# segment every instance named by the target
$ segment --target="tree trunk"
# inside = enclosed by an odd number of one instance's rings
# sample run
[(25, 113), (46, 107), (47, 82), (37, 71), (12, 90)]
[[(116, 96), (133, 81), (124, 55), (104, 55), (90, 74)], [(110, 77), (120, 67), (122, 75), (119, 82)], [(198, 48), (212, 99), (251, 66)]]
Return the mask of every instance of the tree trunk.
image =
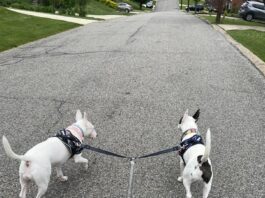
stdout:
[(216, 17), (216, 24), (220, 24), (221, 20), (221, 15), (218, 11)]
[(139, 7), (141, 11), (142, 9), (142, 5), (144, 2), (144, 0), (140, 0), (139, 2), (140, 4)]
[(217, 11), (216, 20), (216, 24), (222, 23), (221, 22), (221, 15), (223, 11), (223, 6), (224, 0), (217, 0)]

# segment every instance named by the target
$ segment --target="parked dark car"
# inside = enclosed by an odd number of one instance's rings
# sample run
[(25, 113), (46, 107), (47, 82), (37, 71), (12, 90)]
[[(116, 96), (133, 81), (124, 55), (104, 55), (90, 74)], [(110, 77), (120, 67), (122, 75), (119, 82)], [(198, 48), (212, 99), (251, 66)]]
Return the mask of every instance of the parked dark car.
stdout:
[(186, 9), (187, 12), (191, 11), (195, 11), (195, 8), (197, 12), (198, 10), (198, 12), (204, 10), (204, 6), (200, 4), (195, 5), (197, 6), (193, 5), (191, 5), (188, 7)]
[(240, 8), (239, 13), (240, 16), (244, 19), (248, 21), (255, 19), (265, 20), (265, 8), (264, 3), (257, 2), (253, 1), (248, 1), (244, 3), (243, 3)]
[(133, 10), (132, 6), (126, 3), (119, 3), (117, 7), (118, 10), (121, 11), (125, 11), (127, 13), (131, 12)]

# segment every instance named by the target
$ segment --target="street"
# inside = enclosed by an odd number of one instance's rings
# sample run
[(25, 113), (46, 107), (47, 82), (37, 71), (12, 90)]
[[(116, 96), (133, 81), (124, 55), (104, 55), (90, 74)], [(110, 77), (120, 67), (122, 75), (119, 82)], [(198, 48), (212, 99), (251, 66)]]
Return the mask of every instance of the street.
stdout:
[[(179, 11), (175, 0), (160, 0), (156, 12), (143, 14), (90, 24), (0, 53), (0, 135), (6, 135), (14, 151), (21, 155), (38, 143), (54, 135), (58, 130), (68, 126), (74, 122), (76, 110), (86, 111), (98, 134), (98, 138), (92, 141), (87, 139), (84, 143), (129, 156), (138, 156), (174, 146), (180, 142), (181, 133), (177, 128), (178, 122), (186, 109), (193, 113), (200, 107), (201, 114), (198, 124), (200, 132), (205, 139), (206, 129), (211, 128), (212, 137), (211, 158), (213, 166), (213, 183), (209, 198), (265, 198), (265, 151), (264, 147), (265, 109), (265, 77), (245, 57), (220, 34), (209, 25), (192, 15)], [(70, 180), (64, 182), (58, 181), (54, 170), (45, 198), (59, 197), (76, 198), (127, 197), (130, 164), (128, 160), (107, 156), (84, 150), (83, 156), (90, 160), (87, 172), (83, 166), (70, 160), (66, 163), (63, 170)], [(133, 198), (162, 198), (185, 197), (184, 185), (176, 180), (179, 174), (179, 159), (176, 152), (155, 157), (136, 161), (134, 173)], [(17, 198), (20, 191), (18, 168), (20, 162), (7, 157), (1, 143), (0, 150), (0, 198)], [(191, 187), (194, 198), (202, 197), (202, 185), (196, 183)], [(36, 197), (37, 187), (32, 183), (27, 197)]]

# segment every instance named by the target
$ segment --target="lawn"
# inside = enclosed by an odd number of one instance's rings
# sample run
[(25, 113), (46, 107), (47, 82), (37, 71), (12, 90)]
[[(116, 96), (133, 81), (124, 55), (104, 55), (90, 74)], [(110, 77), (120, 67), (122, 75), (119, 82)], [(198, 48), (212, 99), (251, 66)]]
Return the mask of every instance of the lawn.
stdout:
[(258, 31), (254, 30), (232, 30), (226, 32), (231, 36), (237, 41), (243, 45), (251, 51), (265, 62), (265, 32)]
[[(96, 15), (131, 15), (124, 12), (120, 12), (116, 9), (111, 8), (103, 3), (100, 2), (96, 0), (89, 0), (87, 4), (87, 14)], [(121, 1), (130, 4), (132, 7), (133, 5), (134, 10), (139, 10), (139, 3), (135, 2), (137, 1), (129, 0), (123, 0)], [(143, 10), (145, 10), (144, 7)]]
[(55, 20), (47, 19), (36, 17), (21, 14), (10, 11), (2, 7), (0, 7), (0, 47), (0, 52), (26, 43), (58, 33), (73, 28), (80, 26), (77, 24), (71, 23)]
[(114, 15), (121, 14), (121, 13), (114, 9), (96, 0), (89, 0), (87, 3), (87, 14), (98, 15)]
[[(225, 24), (238, 25), (255, 26), (261, 26), (265, 27), (265, 23), (257, 22), (249, 22), (239, 18), (240, 19), (235, 19), (225, 18), (224, 22), (221, 17), (221, 24)], [(215, 24), (215, 22), (216, 16), (199, 16), (203, 19), (205, 19), (209, 21), (210, 23)]]

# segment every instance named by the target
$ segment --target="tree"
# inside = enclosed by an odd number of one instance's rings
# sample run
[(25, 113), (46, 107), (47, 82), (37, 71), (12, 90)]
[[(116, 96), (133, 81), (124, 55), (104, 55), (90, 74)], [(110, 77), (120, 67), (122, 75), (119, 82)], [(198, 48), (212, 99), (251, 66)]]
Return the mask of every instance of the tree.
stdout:
[(77, 0), (77, 3), (79, 12), (79, 16), (85, 17), (87, 12), (86, 11), (87, 0)]
[(142, 10), (142, 4), (146, 3), (146, 0), (137, 0), (135, 1), (139, 2), (139, 9)]
[(224, 11), (224, 8), (225, 0), (216, 0), (217, 9), (216, 22), (218, 25), (221, 21), (221, 16)]

